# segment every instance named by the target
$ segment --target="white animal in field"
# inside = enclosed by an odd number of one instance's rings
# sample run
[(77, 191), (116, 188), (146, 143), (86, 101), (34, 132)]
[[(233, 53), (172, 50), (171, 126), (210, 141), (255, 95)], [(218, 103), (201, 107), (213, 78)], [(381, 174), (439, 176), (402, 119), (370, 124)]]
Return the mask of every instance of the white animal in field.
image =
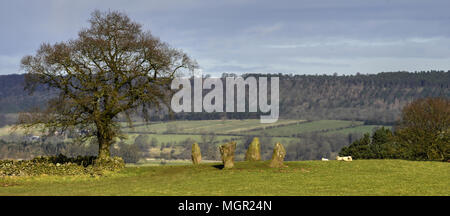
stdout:
[(322, 158), (322, 161), (328, 161), (330, 159), (324, 158)]
[(336, 156), (336, 160), (341, 161), (352, 161), (352, 157), (350, 156), (343, 156), (345, 157)]

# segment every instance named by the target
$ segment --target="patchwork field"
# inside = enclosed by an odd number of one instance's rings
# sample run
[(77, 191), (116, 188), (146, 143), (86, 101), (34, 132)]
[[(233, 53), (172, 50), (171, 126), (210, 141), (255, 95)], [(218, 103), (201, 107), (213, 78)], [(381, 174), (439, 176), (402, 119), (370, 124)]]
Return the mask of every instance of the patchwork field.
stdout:
[(248, 119), (246, 120), (203, 120), (181, 121), (174, 121), (158, 123), (147, 124), (141, 123), (135, 123), (136, 126), (129, 128), (124, 126), (123, 132), (133, 132), (156, 133), (173, 133), (196, 134), (206, 134), (210, 133), (223, 134), (238, 134), (246, 131), (262, 129), (269, 127), (279, 127), (304, 122), (304, 120), (280, 120), (275, 123), (269, 124), (261, 124), (259, 119)]
[(315, 132), (322, 132), (336, 130), (344, 128), (349, 128), (360, 125), (363, 125), (363, 122), (355, 121), (330, 120), (321, 120), (317, 121), (309, 122), (293, 124), (287, 126), (281, 127), (276, 127), (268, 129), (257, 131), (253, 131), (248, 134), (256, 135), (261, 133), (265, 134), (269, 136), (291, 136), (304, 133)]
[[(195, 134), (191, 135), (185, 134), (148, 134), (148, 136), (150, 140), (154, 138), (159, 142), (157, 143), (176, 143), (184, 141), (188, 139), (198, 142), (201, 140), (202, 135), (200, 134)], [(231, 140), (242, 139), (240, 138), (242, 137), (238, 136), (216, 135), (216, 140), (220, 141), (227, 140)], [(137, 136), (139, 136), (139, 133), (133, 134), (130, 133), (126, 135), (126, 139), (123, 141), (130, 144), (133, 143)]]
[(134, 127), (130, 128), (124, 125), (123, 130), (127, 136), (126, 143), (132, 143), (139, 134), (148, 134), (150, 139), (155, 139), (160, 143), (178, 143), (190, 139), (199, 142), (203, 135), (216, 134), (216, 140), (219, 141), (235, 140), (240, 144), (246, 136), (272, 137), (273, 142), (280, 142), (286, 145), (297, 139), (295, 136), (307, 133), (318, 132), (321, 134), (346, 134), (355, 133), (360, 134), (372, 132), (376, 127), (381, 127), (381, 125), (363, 125), (364, 123), (360, 121), (326, 120), (313, 121), (309, 122), (302, 120), (281, 120), (272, 124), (260, 124), (259, 119), (250, 119), (248, 120), (206, 120), (178, 121), (144, 124), (146, 123), (135, 123)]
[(392, 129), (392, 126), (374, 125), (362, 125), (360, 126), (345, 128), (337, 130), (333, 130), (323, 133), (326, 134), (334, 134), (338, 133), (343, 134), (356, 133), (363, 134), (368, 133), (372, 133), (376, 128), (383, 127), (387, 128)]
[(123, 195), (139, 196), (144, 195), (211, 195), (215, 196), (224, 195), (236, 196), (243, 195), (254, 196), (277, 195), (329, 195), (333, 196), (342, 195), (395, 195), (427, 195), (450, 196), (450, 163), (438, 162), (426, 162), (395, 160), (356, 160), (352, 162), (332, 161), (316, 161), (286, 162), (287, 168), (277, 169), (269, 168), (266, 162), (237, 162), (235, 168), (228, 170), (223, 170), (216, 168), (219, 163), (204, 163), (197, 167), (190, 165), (128, 167), (118, 173), (112, 174), (102, 177), (90, 177), (86, 176), (69, 177), (44, 176), (38, 177), (14, 177), (0, 178), (0, 195)]
[[(281, 119), (277, 122), (272, 124), (261, 124), (259, 119), (249, 119), (245, 120), (203, 120), (181, 121), (157, 122), (148, 123), (138, 122), (134, 122), (132, 127), (128, 127), (126, 123), (122, 123), (122, 131), (126, 137), (122, 141), (129, 144), (134, 143), (136, 137), (142, 134), (148, 135), (149, 139), (156, 139), (157, 143), (172, 143), (176, 145), (188, 139), (198, 142), (202, 140), (202, 136), (207, 135), (216, 134), (215, 140), (221, 142), (235, 140), (239, 143), (248, 136), (271, 137), (274, 142), (279, 142), (287, 144), (292, 141), (298, 139), (295, 136), (307, 133), (316, 132), (329, 135), (336, 134), (340, 134), (359, 133), (357, 134), (369, 133), (382, 125), (363, 125), (363, 122), (359, 121), (329, 120), (310, 121), (300, 120), (285, 120)], [(20, 129), (13, 131), (11, 126), (0, 127), (0, 139), (3, 139), (13, 133), (20, 136), (25, 134), (24, 130)], [(38, 130), (33, 130), (29, 133), (33, 135), (41, 135)]]

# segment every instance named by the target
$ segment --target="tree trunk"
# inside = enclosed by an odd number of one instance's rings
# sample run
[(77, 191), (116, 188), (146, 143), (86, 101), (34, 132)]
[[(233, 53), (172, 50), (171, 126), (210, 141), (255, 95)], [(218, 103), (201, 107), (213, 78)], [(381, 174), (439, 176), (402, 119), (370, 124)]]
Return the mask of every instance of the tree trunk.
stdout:
[(105, 138), (100, 138), (98, 137), (99, 146), (99, 150), (98, 157), (100, 159), (106, 159), (110, 157), (110, 148), (111, 142), (107, 140), (103, 139)]
[(100, 159), (108, 159), (110, 156), (110, 147), (113, 142), (112, 137), (111, 129), (109, 128), (109, 124), (104, 123), (102, 124), (97, 124), (97, 138), (99, 146), (99, 150), (98, 157)]

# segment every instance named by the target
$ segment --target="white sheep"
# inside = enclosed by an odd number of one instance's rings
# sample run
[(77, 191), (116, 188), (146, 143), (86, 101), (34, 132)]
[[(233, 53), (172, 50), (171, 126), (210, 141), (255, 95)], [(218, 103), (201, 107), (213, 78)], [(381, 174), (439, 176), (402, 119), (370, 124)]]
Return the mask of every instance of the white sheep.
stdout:
[(345, 157), (336, 156), (336, 160), (341, 161), (352, 161), (352, 157), (350, 156), (343, 156)]

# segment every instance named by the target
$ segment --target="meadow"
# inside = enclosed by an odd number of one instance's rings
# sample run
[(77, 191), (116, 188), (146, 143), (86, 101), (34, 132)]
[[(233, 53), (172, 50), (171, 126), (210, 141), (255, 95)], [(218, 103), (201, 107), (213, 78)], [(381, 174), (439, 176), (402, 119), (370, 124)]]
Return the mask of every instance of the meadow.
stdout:
[(245, 120), (201, 120), (179, 121), (159, 122), (148, 124), (141, 122), (136, 122), (133, 127), (126, 127), (127, 125), (123, 123), (123, 132), (134, 132), (157, 133), (170, 133), (193, 134), (206, 134), (210, 133), (223, 134), (239, 134), (246, 131), (253, 130), (263, 129), (267, 127), (279, 127), (304, 122), (304, 120), (280, 120), (275, 123), (267, 124), (261, 124), (259, 119), (249, 119)]
[(355, 121), (333, 120), (318, 120), (320, 121), (304, 122), (290, 125), (282, 127), (276, 127), (258, 131), (253, 131), (247, 134), (256, 135), (261, 133), (270, 136), (291, 136), (305, 133), (316, 132), (320, 132), (331, 131), (340, 129), (345, 128), (350, 128), (364, 124), (360, 121)]
[[(133, 127), (129, 127), (126, 123), (121, 123), (122, 131), (125, 136), (121, 141), (131, 145), (139, 134), (144, 134), (148, 135), (149, 139), (156, 139), (159, 145), (163, 143), (171, 143), (178, 144), (188, 139), (198, 142), (200, 142), (203, 135), (208, 135), (215, 134), (218, 142), (233, 140), (240, 142), (247, 136), (259, 136), (272, 137), (274, 142), (280, 142), (286, 144), (293, 140), (297, 139), (295, 136), (307, 133), (317, 132), (321, 134), (345, 134), (356, 133), (360, 134), (372, 132), (376, 128), (383, 125), (364, 125), (361, 121), (327, 120), (310, 121), (300, 120), (288, 120), (280, 119), (278, 122), (270, 124), (260, 124), (259, 119), (249, 119), (245, 120), (203, 120), (181, 121), (157, 122), (146, 123), (142, 122), (134, 122)], [(0, 128), (0, 139), (8, 136), (13, 132), (18, 135), (24, 135), (25, 131), (21, 129), (13, 131), (11, 126), (5, 126)], [(42, 135), (37, 129), (30, 132), (33, 135)]]
[(369, 133), (371, 134), (377, 128), (383, 127), (387, 128), (392, 129), (392, 126), (374, 125), (360, 125), (360, 126), (344, 128), (342, 129), (328, 131), (323, 134), (344, 134), (355, 133), (362, 134)]
[[(269, 124), (261, 124), (259, 119), (248, 119), (246, 120), (202, 120), (155, 122), (148, 123), (137, 121), (133, 123), (133, 127), (129, 127), (128, 123), (121, 122), (122, 137), (115, 140), (116, 144), (114, 148), (119, 149), (122, 144), (134, 145), (134, 152), (140, 151), (145, 154), (126, 158), (128, 163), (136, 163), (153, 158), (162, 158), (167, 160), (178, 159), (186, 159), (190, 157), (190, 146), (195, 142), (203, 145), (202, 150), (206, 152), (204, 156), (208, 159), (217, 160), (220, 156), (216, 146), (232, 141), (236, 141), (238, 148), (237, 158), (243, 157), (245, 146), (254, 137), (259, 137), (263, 148), (262, 156), (266, 159), (270, 158), (272, 146), (277, 142), (282, 143), (289, 151), (287, 161), (320, 159), (321, 157), (334, 158), (341, 147), (349, 144), (350, 137), (354, 140), (361, 137), (363, 133), (371, 132), (381, 125), (366, 125), (361, 121), (327, 120), (310, 121), (290, 119), (281, 119), (275, 123)], [(25, 149), (25, 145), (32, 140), (30, 136), (43, 136), (36, 128), (27, 134), (21, 129), (13, 131), (11, 126), (0, 127), (0, 141), (19, 144), (16, 149)], [(75, 149), (77, 154), (95, 154), (95, 149), (85, 144), (86, 150), (76, 147), (66, 147), (74, 141), (72, 135), (66, 134), (62, 136), (45, 138), (38, 142), (49, 144), (49, 147), (43, 147), (38, 151), (48, 154), (60, 154), (51, 146), (55, 146), (59, 143), (66, 143), (65, 147), (60, 149)], [(28, 153), (24, 152), (12, 153), (6, 152), (0, 157), (5, 158), (22, 158), (31, 159)], [(67, 155), (68, 150), (61, 152)], [(15, 148), (5, 147), (11, 149)]]
[(198, 166), (188, 165), (176, 165), (133, 167), (128, 167), (117, 173), (111, 173), (101, 177), (75, 176), (7, 177), (0, 178), (0, 195), (110, 195), (126, 195), (137, 196), (150, 195), (154, 196), (165, 195), (177, 196), (190, 195), (210, 195), (217, 196), (228, 195), (232, 196), (249, 195), (261, 196), (272, 195), (283, 195), (292, 196), (307, 195), (330, 196), (347, 195), (366, 195), (370, 196), (387, 195), (399, 196), (408, 195), (429, 195), (450, 196), (450, 163), (440, 162), (427, 162), (396, 160), (355, 160), (351, 162), (333, 161), (305, 161), (285, 162), (289, 167), (279, 169), (269, 168), (266, 162), (237, 162), (235, 168), (221, 171), (219, 163), (204, 163)]
[(183, 121), (176, 121), (146, 124), (142, 123), (137, 123), (131, 128), (124, 126), (122, 131), (128, 135), (127, 141), (132, 142), (138, 134), (149, 134), (150, 138), (154, 138), (163, 143), (172, 142), (179, 142), (189, 138), (197, 142), (201, 140), (201, 135), (205, 135), (216, 134), (218, 140), (239, 140), (243, 139), (247, 136), (257, 136), (272, 137), (275, 142), (281, 142), (286, 144), (295, 139), (295, 136), (303, 134), (317, 132), (321, 134), (336, 134), (334, 133), (345, 134), (356, 133), (360, 134), (372, 132), (376, 128), (383, 125), (363, 125), (364, 123), (360, 121), (330, 120), (307, 121), (303, 120), (281, 120), (272, 124), (260, 124), (259, 120), (255, 119), (247, 120), (205, 120)]

